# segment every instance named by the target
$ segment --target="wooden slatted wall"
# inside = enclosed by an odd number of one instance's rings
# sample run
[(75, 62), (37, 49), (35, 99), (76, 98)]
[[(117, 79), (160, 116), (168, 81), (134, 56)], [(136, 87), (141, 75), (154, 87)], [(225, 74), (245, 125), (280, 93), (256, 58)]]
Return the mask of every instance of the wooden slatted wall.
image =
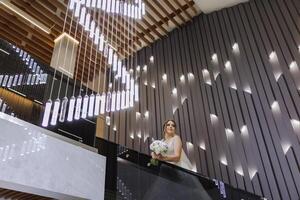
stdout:
[[(300, 0), (253, 0), (249, 3), (243, 4), (207, 15), (201, 14), (183, 27), (171, 32), (169, 36), (139, 51), (136, 61), (141, 67), (148, 65), (147, 73), (141, 70), (139, 79), (140, 85), (140, 100), (133, 110), (120, 112), (112, 116), (108, 139), (148, 154), (150, 138), (162, 138), (161, 129), (163, 122), (167, 119), (175, 119), (178, 124), (178, 132), (182, 138), (185, 150), (196, 167), (199, 173), (222, 180), (234, 186), (271, 199), (298, 199), (300, 192), (300, 175), (299, 171), (300, 155), (300, 122), (299, 72), (300, 62)], [(203, 69), (208, 69), (210, 74), (211, 84), (207, 78), (203, 78)], [(273, 60), (268, 57), (273, 51), (277, 53), (278, 60)], [(238, 44), (239, 52), (233, 51), (232, 47), (234, 43)], [(213, 53), (217, 54), (218, 61), (212, 60)], [(167, 73), (167, 81), (163, 81), (161, 76)], [(231, 63), (231, 67), (224, 67), (227, 60)], [(150, 63), (149, 58), (154, 55), (154, 64)], [(177, 95), (172, 94), (173, 88), (177, 88)], [(145, 111), (149, 111), (149, 118), (144, 116)], [(298, 64), (291, 67), (293, 60)], [(112, 131), (113, 127), (117, 127), (117, 131)]]

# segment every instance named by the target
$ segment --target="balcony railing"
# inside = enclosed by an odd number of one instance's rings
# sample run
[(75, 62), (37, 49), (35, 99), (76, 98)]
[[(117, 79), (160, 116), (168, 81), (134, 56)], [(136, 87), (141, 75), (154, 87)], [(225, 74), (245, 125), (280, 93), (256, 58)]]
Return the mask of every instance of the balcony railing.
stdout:
[(212, 200), (218, 200), (222, 199), (237, 200), (245, 199), (250, 200), (261, 200), (261, 197), (255, 195), (232, 187), (229, 185), (221, 181), (208, 178), (199, 174), (179, 167), (166, 162), (161, 162), (156, 166), (150, 165), (149, 162), (151, 158), (149, 156), (127, 148), (98, 138), (96, 144), (99, 150), (99, 153), (107, 157), (106, 186), (106, 193), (109, 199), (145, 200), (158, 199), (187, 200), (191, 199)]

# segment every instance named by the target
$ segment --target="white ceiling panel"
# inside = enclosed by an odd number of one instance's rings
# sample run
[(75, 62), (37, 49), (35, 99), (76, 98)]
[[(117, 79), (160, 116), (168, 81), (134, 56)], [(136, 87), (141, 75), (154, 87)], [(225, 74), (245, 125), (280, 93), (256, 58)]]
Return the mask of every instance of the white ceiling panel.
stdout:
[(250, 0), (194, 0), (195, 4), (200, 8), (202, 12), (207, 13), (205, 14), (215, 11), (220, 10), (224, 8), (230, 7), (241, 3), (247, 2)]

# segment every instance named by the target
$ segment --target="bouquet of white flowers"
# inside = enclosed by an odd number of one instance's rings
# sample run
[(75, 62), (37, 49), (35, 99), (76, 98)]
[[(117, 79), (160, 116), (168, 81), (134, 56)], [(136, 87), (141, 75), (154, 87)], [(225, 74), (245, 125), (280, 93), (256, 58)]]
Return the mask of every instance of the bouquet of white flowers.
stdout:
[[(150, 150), (156, 154), (158, 155), (161, 154), (159, 155), (164, 155), (166, 154), (168, 149), (168, 145), (164, 142), (160, 140), (154, 140), (151, 144), (150, 146)], [(150, 164), (157, 166), (158, 164), (158, 160), (152, 158), (150, 162)]]

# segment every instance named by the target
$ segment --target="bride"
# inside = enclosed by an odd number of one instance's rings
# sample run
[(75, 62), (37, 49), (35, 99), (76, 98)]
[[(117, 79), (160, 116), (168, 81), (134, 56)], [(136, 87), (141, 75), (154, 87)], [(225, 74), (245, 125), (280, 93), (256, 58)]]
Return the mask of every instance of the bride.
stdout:
[(168, 162), (176, 165), (189, 170), (192, 170), (192, 165), (182, 148), (182, 142), (180, 138), (176, 133), (176, 124), (174, 120), (168, 120), (164, 123), (163, 128), (164, 137), (163, 141), (168, 145), (168, 150), (166, 154), (164, 155), (158, 154), (160, 155), (158, 155), (153, 152), (151, 154), (153, 158), (159, 160)]
[[(158, 176), (154, 176), (155, 178), (149, 181), (151, 185), (141, 199), (146, 200), (169, 199), (176, 200), (180, 200), (184, 199), (189, 200), (199, 199), (204, 200), (211, 200), (211, 198), (202, 184), (200, 179), (194, 175), (181, 170), (175, 169), (168, 165), (162, 163), (159, 169)], [(168, 146), (167, 154), (162, 155), (160, 154), (158, 155), (153, 152), (151, 155), (155, 159), (168, 162), (189, 170), (192, 170), (192, 166), (183, 149), (182, 148), (182, 142), (180, 138), (176, 133), (176, 125), (175, 121), (171, 120), (167, 120), (163, 126), (164, 139), (163, 140)]]

